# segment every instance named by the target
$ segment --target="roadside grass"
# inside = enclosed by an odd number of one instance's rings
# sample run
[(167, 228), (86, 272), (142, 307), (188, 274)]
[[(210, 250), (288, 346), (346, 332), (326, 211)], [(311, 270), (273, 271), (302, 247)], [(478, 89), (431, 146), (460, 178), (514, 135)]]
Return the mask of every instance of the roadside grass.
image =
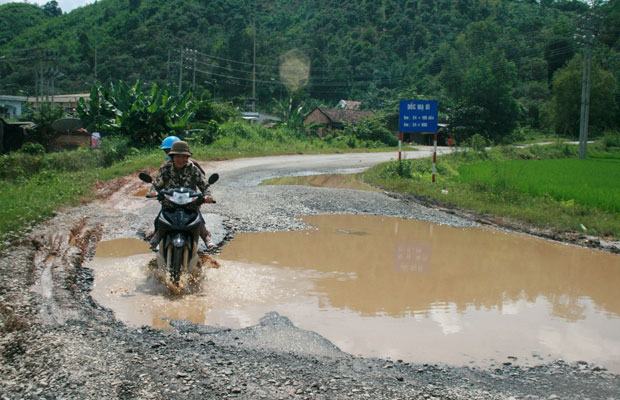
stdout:
[[(100, 151), (79, 150), (37, 155), (13, 153), (1, 159), (3, 174), (0, 178), (0, 230), (0, 249), (6, 247), (10, 241), (20, 237), (38, 223), (52, 217), (57, 210), (89, 201), (94, 198), (94, 185), (99, 181), (104, 181), (136, 173), (147, 168), (157, 168), (166, 160), (163, 152), (158, 149), (142, 149), (126, 148), (119, 142), (116, 148), (109, 149), (104, 153)], [(272, 155), (290, 154), (345, 153), (350, 152), (395, 150), (391, 148), (356, 148), (352, 149), (338, 143), (328, 143), (319, 139), (302, 139), (287, 137), (275, 141), (250, 135), (246, 137), (233, 137), (225, 136), (208, 145), (192, 144), (193, 157), (201, 161)]]
[[(397, 161), (378, 165), (366, 171), (364, 178), (367, 182), (390, 191), (423, 197), (447, 206), (453, 206), (521, 221), (543, 228), (553, 228), (559, 231), (583, 231), (582, 225), (591, 234), (620, 237), (620, 214), (618, 210), (620, 161), (598, 159), (587, 160), (567, 159), (577, 153), (577, 146), (557, 143), (549, 145), (523, 148), (500, 147), (484, 152), (461, 151), (438, 158), (437, 167), (438, 171), (436, 183), (431, 183), (431, 160), (405, 160), (399, 165)], [(593, 146), (593, 153), (605, 151)]]
[[(85, 170), (77, 172), (64, 172), (48, 171), (38, 174), (30, 179), (20, 182), (2, 182), (0, 186), (0, 228), (2, 239), (13, 239), (20, 236), (22, 232), (30, 228), (35, 223), (50, 218), (58, 208), (77, 204), (81, 201), (89, 199), (92, 192), (91, 188), (96, 178), (96, 170)], [(0, 248), (5, 247), (0, 243)]]
[(614, 213), (620, 213), (620, 159), (553, 159), (551, 160), (511, 160), (500, 162), (492, 162), (488, 161), (461, 166), (459, 170), (459, 182), (467, 183), (474, 186), (480, 186), (484, 189), (499, 192), (511, 191), (518, 192), (537, 197), (549, 197), (564, 204), (577, 203), (586, 207)]

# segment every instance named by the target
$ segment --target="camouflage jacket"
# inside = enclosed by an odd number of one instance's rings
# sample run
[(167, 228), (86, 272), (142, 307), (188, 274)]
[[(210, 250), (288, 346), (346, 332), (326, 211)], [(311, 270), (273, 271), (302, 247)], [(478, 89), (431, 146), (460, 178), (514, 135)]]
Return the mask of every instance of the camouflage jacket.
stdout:
[[(185, 187), (200, 192), (205, 196), (210, 196), (209, 185), (206, 177), (195, 164), (188, 162), (182, 169), (176, 170), (172, 163), (166, 163), (160, 168), (157, 175), (152, 184), (153, 189), (159, 191), (172, 188)], [(174, 207), (173, 203), (167, 200), (162, 200), (162, 208)]]
[[(187, 162), (192, 163), (203, 173), (201, 174), (206, 175), (206, 173), (202, 167), (197, 160), (193, 159), (194, 158), (189, 158)], [(169, 160), (168, 160), (162, 164), (161, 163), (160, 169), (170, 162), (171, 165), (172, 161), (170, 158)]]

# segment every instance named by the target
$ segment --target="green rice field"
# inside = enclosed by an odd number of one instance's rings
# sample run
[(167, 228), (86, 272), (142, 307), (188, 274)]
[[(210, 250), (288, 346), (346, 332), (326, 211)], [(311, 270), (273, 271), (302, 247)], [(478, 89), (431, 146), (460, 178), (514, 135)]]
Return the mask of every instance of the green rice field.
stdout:
[(573, 159), (527, 160), (489, 161), (466, 165), (459, 167), (459, 181), (498, 191), (512, 191), (521, 192), (540, 197), (548, 196), (556, 200), (564, 202), (574, 202), (585, 206), (620, 214), (620, 159)]

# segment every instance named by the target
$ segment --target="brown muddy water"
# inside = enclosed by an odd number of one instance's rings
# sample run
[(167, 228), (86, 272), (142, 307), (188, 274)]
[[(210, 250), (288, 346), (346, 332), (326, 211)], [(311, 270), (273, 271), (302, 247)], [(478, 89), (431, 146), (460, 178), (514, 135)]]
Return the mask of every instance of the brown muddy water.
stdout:
[(182, 296), (173, 296), (145, 267), (152, 258), (145, 243), (135, 243), (135, 253), (99, 251), (90, 266), (95, 270), (94, 298), (101, 304), (113, 309), (119, 319), (132, 326), (149, 325), (166, 329), (166, 319), (184, 319), (197, 323), (238, 328), (253, 325), (267, 312), (276, 311), (290, 318), (298, 327), (318, 332), (343, 350), (353, 354), (391, 358), (414, 362), (489, 366), (508, 361), (525, 366), (560, 358), (572, 362), (583, 360), (600, 364), (618, 374), (620, 367), (620, 256), (486, 228), (457, 228), (420, 221), (378, 216), (350, 215), (319, 215), (302, 218), (314, 228), (301, 231), (239, 234), (225, 246), (219, 258), (221, 269), (205, 269), (202, 284)]

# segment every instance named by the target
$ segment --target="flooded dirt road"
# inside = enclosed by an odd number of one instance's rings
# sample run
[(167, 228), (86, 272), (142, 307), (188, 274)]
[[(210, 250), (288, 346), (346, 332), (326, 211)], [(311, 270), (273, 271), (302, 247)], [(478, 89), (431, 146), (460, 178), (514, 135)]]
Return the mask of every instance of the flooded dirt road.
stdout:
[[(97, 201), (63, 211), (36, 229), (36, 233), (9, 247), (0, 261), (0, 398), (35, 398), (313, 398), (330, 399), (353, 398), (394, 399), (620, 398), (620, 376), (615, 373), (618, 308), (616, 259), (610, 254), (483, 229), (475, 221), (374, 191), (292, 185), (257, 186), (266, 179), (329, 173), (356, 173), (373, 164), (397, 155), (378, 154), (290, 156), (203, 163), (207, 173), (218, 172), (221, 180), (211, 188), (217, 203), (202, 208), (221, 253), (216, 255), (220, 268), (203, 268), (201, 281), (174, 297), (148, 269), (150, 255), (144, 241), (159, 205), (135, 195), (146, 188), (135, 176), (117, 181)], [(429, 152), (414, 152), (406, 157), (425, 156)]]
[[(114, 310), (119, 319), (133, 326), (149, 325), (166, 329), (168, 320), (184, 319), (194, 323), (242, 329), (257, 324), (262, 316), (272, 310), (285, 315), (299, 327), (317, 332), (348, 353), (414, 362), (490, 366), (507, 360), (520, 365), (535, 365), (561, 358), (573, 362), (585, 360), (603, 365), (611, 371), (620, 373), (620, 298), (616, 295), (620, 282), (620, 256), (487, 228), (456, 228), (415, 220), (364, 215), (318, 215), (301, 218), (312, 227), (299, 231), (240, 234), (222, 249), (220, 270), (208, 270), (200, 286), (180, 297), (166, 296), (167, 289), (145, 271), (148, 255), (100, 260), (99, 251), (91, 265), (96, 275), (93, 298)], [(118, 247), (118, 258), (126, 241), (102, 242), (99, 247)], [(147, 247), (141, 242), (135, 249), (147, 254)]]

